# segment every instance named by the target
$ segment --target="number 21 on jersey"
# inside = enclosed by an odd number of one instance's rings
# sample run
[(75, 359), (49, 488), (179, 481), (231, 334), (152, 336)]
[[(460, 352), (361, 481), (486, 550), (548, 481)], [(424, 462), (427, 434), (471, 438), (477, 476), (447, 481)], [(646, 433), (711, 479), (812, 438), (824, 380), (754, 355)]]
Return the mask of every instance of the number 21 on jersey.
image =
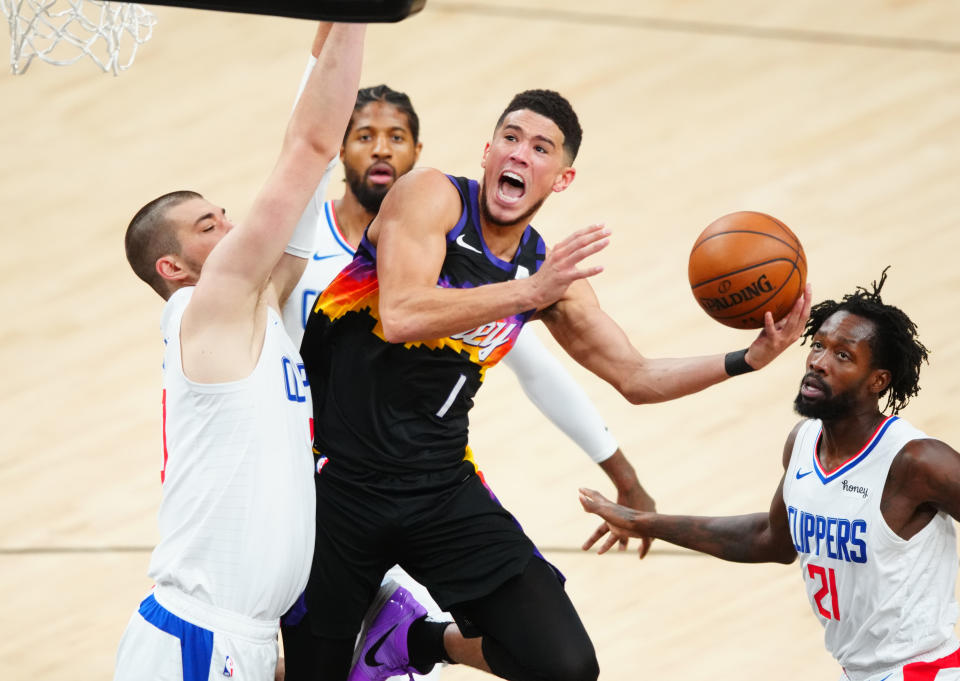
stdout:
[(807, 564), (807, 571), (810, 578), (819, 584), (820, 589), (812, 595), (820, 614), (825, 618), (839, 621), (840, 617), (835, 572), (833, 568), (826, 568), (813, 564)]

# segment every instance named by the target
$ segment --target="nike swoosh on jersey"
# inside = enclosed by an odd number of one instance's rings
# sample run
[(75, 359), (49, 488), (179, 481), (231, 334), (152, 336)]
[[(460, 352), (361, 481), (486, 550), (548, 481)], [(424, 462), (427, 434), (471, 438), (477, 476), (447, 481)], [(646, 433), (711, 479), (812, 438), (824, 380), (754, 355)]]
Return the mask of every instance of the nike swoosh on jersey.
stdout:
[(483, 252), (482, 251), (467, 243), (466, 243), (464, 234), (457, 237), (456, 242), (458, 245), (466, 249), (474, 252), (479, 254)]
[(368, 650), (364, 657), (364, 662), (370, 667), (382, 666), (383, 663), (376, 661), (376, 654), (390, 635), (398, 625), (396, 623), (374, 643)]
[(340, 254), (324, 255), (319, 255), (318, 253), (314, 253), (312, 257), (313, 260), (320, 261), (327, 259), (333, 258), (338, 256)]
[(811, 474), (813, 472), (812, 470), (805, 472), (801, 473), (800, 469), (797, 469), (796, 474), (796, 479), (799, 480), (806, 476)]

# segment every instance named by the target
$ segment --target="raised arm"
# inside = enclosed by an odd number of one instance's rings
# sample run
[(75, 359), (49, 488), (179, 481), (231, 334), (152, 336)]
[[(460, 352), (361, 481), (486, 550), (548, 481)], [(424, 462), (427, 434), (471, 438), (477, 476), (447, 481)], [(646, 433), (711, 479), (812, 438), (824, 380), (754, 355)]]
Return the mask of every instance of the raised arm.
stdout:
[[(734, 362), (732, 373), (728, 372), (731, 353), (687, 358), (646, 358), (633, 346), (623, 331), (600, 307), (592, 289), (586, 281), (576, 281), (568, 288), (563, 298), (542, 313), (541, 317), (555, 338), (574, 359), (612, 385), (632, 403), (636, 404), (666, 401), (702, 390), (740, 372)], [(768, 311), (765, 317), (765, 327), (746, 351), (744, 358), (748, 370), (763, 368), (799, 338), (810, 310), (810, 286), (788, 315), (776, 323)]]
[[(639, 512), (612, 503), (596, 491), (584, 488), (580, 489), (580, 501), (586, 511), (597, 514), (604, 519), (611, 533), (617, 536), (642, 536), (661, 539), (670, 543), (734, 562), (769, 562), (792, 563), (796, 556), (783, 497), (783, 475), (767, 512), (727, 517), (678, 516)], [(784, 447), (783, 462), (785, 470), (788, 464), (798, 426), (791, 432)], [(582, 549), (588, 550), (593, 542), (588, 542)], [(609, 549), (609, 542), (600, 551)]]
[[(331, 177), (340, 160), (335, 156), (328, 164), (322, 177), (301, 216), (282, 256), (271, 274), (271, 281), (275, 291), (278, 304), (282, 307), (305, 271), (308, 260), (315, 250), (319, 226), (323, 218), (323, 205)], [(327, 38), (333, 25), (323, 21), (318, 27), (311, 50), (311, 54), (301, 80), (294, 103), (294, 108), (299, 101), (315, 68)]]
[(253, 204), (247, 220), (234, 228), (213, 250), (204, 265), (189, 311), (191, 321), (185, 317), (184, 329), (195, 320), (206, 326), (220, 324), (246, 324), (306, 205), (321, 179), (328, 163), (336, 156), (357, 93), (365, 26), (352, 24), (338, 24), (331, 28), (317, 64), (291, 117), (277, 162)]
[(548, 256), (538, 273), (528, 278), (464, 289), (436, 287), (446, 249), (446, 234), (455, 226), (461, 211), (461, 196), (446, 176), (435, 169), (415, 169), (396, 181), (369, 230), (369, 238), (377, 246), (378, 277), (380, 284), (380, 314), (385, 336), (389, 342), (403, 342), (439, 338), (461, 332), (514, 314), (548, 305), (560, 297), (572, 281), (597, 273), (599, 268), (577, 269), (577, 263), (606, 246), (606, 231), (601, 225), (582, 230), (559, 244)]

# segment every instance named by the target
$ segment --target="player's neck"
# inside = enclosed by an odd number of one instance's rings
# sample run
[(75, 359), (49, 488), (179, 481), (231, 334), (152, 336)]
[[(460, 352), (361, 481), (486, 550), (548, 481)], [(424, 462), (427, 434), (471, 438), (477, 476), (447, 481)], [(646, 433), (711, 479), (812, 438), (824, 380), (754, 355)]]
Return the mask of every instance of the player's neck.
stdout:
[(488, 222), (481, 214), (480, 219), (480, 227), (485, 244), (492, 254), (504, 261), (511, 262), (519, 247), (520, 241), (528, 224), (526, 220), (509, 225), (498, 225)]
[(334, 202), (334, 212), (337, 224), (350, 246), (356, 249), (363, 235), (365, 229), (375, 216), (364, 208), (348, 188), (342, 197)]
[(867, 443), (885, 417), (879, 410), (874, 408), (837, 419), (823, 422), (823, 429), (818, 454), (821, 463), (826, 470), (832, 470), (859, 452)]

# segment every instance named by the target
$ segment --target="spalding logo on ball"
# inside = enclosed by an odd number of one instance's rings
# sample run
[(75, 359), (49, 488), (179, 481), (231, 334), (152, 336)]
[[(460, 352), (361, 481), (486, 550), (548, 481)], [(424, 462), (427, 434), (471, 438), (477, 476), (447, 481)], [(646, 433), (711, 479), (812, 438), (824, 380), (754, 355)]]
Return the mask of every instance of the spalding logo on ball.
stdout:
[(784, 224), (772, 216), (758, 212), (742, 211), (726, 215), (714, 221), (699, 236), (690, 254), (688, 273), (691, 289), (699, 304), (711, 317), (725, 325), (741, 329), (763, 328), (764, 311), (770, 310), (775, 321), (787, 314), (805, 288), (807, 265), (803, 249), (794, 233)]

